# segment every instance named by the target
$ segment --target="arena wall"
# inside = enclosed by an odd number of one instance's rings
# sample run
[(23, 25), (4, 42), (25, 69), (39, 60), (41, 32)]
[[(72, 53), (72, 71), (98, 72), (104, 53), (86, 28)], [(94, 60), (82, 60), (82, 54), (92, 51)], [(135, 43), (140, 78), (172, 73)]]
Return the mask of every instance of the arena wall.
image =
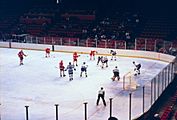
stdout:
[(0, 47), (10, 48), (10, 45), (9, 44), (11, 43), (7, 42), (0, 42)]
[[(63, 46), (57, 45), (51, 46), (53, 45), (39, 44), (22, 43), (10, 42), (12, 43), (6, 42), (0, 42), (0, 47), (11, 48), (21, 49), (34, 50), (43, 50), (48, 47), (49, 48), (52, 50), (59, 52), (77, 52), (81, 54), (90, 54), (88, 53), (92, 50), (96, 50), (98, 53), (98, 55), (110, 55), (109, 53), (111, 49), (105, 48), (98, 48), (88, 47), (70, 46)], [(175, 57), (170, 55), (161, 53), (146, 51), (133, 50), (117, 49), (113, 49), (117, 51), (117, 55), (123, 57), (127, 57), (142, 58), (149, 59), (158, 60), (166, 62), (173, 62), (175, 59)]]

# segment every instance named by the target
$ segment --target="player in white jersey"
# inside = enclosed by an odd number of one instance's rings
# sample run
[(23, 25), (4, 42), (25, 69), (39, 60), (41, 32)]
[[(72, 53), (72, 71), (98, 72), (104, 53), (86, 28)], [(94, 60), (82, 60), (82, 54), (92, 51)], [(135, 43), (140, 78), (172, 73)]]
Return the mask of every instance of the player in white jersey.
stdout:
[(87, 77), (87, 70), (88, 64), (87, 66), (85, 62), (84, 61), (81, 67), (81, 70), (80, 77), (82, 77), (82, 73), (85, 72), (85, 76)]
[(106, 56), (101, 59), (102, 65), (101, 67), (104, 68), (105, 63), (107, 68), (108, 66), (108, 58)]
[(74, 66), (75, 65), (70, 64), (72, 63), (70, 61), (69, 64), (65, 70), (66, 72), (68, 70), (69, 77), (69, 81), (73, 80), (73, 70), (76, 70)]
[(113, 82), (117, 77), (118, 82), (120, 79), (119, 72), (119, 68), (118, 70), (117, 65), (114, 70), (113, 68), (113, 74), (114, 74), (112, 78)]
[(112, 55), (111, 61), (112, 60), (114, 59), (116, 62), (116, 53), (117, 55), (116, 51), (110, 50), (110, 54)]

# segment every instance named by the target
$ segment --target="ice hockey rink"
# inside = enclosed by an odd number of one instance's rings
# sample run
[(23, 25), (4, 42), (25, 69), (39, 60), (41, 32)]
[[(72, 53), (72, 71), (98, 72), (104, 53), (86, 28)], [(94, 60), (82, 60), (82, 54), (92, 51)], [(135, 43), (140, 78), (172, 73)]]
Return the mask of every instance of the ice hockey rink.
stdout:
[[(67, 66), (69, 62), (72, 62), (72, 53), (67, 53), (51, 52), (51, 58), (45, 58), (45, 51), (24, 50), (24, 53), (28, 55), (24, 59), (24, 65), (19, 66), (19, 59), (17, 55), (19, 50), (20, 49), (16, 49), (0, 48), (0, 114), (1, 120), (25, 120), (25, 106), (29, 106), (29, 120), (55, 120), (55, 104), (59, 104), (59, 120), (84, 120), (84, 102), (88, 102), (88, 120), (107, 120), (109, 117), (109, 98), (113, 98), (113, 102), (112, 115), (120, 120), (129, 120), (129, 95), (130, 91), (122, 89), (122, 77), (128, 72), (134, 69), (133, 61), (141, 63), (141, 74), (134, 78), (139, 85), (136, 90), (131, 91), (132, 93), (132, 113), (131, 117), (135, 118), (142, 114), (142, 86), (149, 84), (151, 79), (163, 69), (168, 63), (165, 62), (147, 59), (134, 58), (122, 57), (117, 57), (117, 61), (110, 61), (111, 56), (108, 56), (109, 61), (108, 64), (108, 68), (102, 68), (98, 65), (96, 65), (97, 59), (97, 55), (95, 60), (90, 60), (88, 55), (84, 54), (80, 54), (80, 57), (78, 59), (78, 66), (76, 67), (76, 71), (74, 71), (74, 81), (69, 81), (68, 75), (66, 70), (66, 77), (60, 77), (59, 75), (58, 64), (60, 60), (64, 60), (64, 65)], [(100, 106), (96, 106), (97, 94), (100, 87), (104, 87), (106, 93), (105, 98), (107, 104), (105, 108), (103, 104), (101, 99), (99, 105)], [(80, 77), (80, 66), (84, 61), (88, 66), (88, 77)], [(114, 66), (118, 66), (120, 73), (121, 81), (112, 81), (111, 78), (113, 75), (112, 70), (116, 67)], [(149, 93), (146, 89), (145, 100), (145, 110), (149, 109), (150, 103), (150, 90)]]

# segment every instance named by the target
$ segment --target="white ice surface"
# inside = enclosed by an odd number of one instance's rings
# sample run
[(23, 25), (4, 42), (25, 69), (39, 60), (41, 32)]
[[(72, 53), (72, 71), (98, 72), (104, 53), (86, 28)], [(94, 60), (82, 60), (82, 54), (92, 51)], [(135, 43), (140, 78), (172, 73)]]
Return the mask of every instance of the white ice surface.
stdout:
[[(122, 86), (122, 76), (134, 68), (133, 61), (135, 61), (142, 64), (141, 75), (135, 78), (137, 82), (141, 85), (137, 90), (133, 91), (132, 98), (132, 119), (142, 114), (142, 86), (146, 84), (145, 93), (145, 109), (148, 109), (150, 105), (150, 88), (149, 82), (161, 69), (165, 67), (168, 63), (152, 60), (133, 58), (118, 57), (116, 61), (109, 61), (109, 67), (107, 68), (101, 69), (101, 67), (96, 65), (97, 60), (89, 60), (89, 55), (82, 54), (78, 59), (78, 65), (79, 65), (74, 73), (74, 80), (69, 82), (68, 78), (68, 74), (65, 78), (59, 77), (59, 72), (57, 68), (59, 60), (63, 60), (65, 66), (70, 62), (72, 62), (72, 54), (66, 53), (52, 52), (50, 58), (44, 58), (45, 54), (44, 51), (37, 51), (23, 50), (28, 56), (24, 58), (24, 65), (19, 67), (19, 59), (17, 55), (19, 49), (14, 49), (0, 48), (0, 110), (1, 120), (25, 120), (25, 107), (23, 106), (29, 105), (29, 120), (55, 120), (55, 108), (54, 104), (59, 104), (59, 120), (84, 120), (84, 102), (88, 102), (88, 120), (107, 120), (109, 117), (109, 98), (112, 97), (113, 99), (113, 113), (112, 115), (116, 117), (120, 120), (128, 120), (129, 116), (129, 91), (123, 91)], [(104, 107), (101, 100), (99, 106), (96, 106), (97, 93), (101, 86), (105, 88), (106, 94), (107, 107)], [(120, 71), (121, 80), (113, 82), (110, 78), (112, 77), (112, 69), (117, 65)], [(83, 62), (86, 62), (88, 65), (88, 77), (86, 78), (84, 77), (80, 78), (80, 67)]]

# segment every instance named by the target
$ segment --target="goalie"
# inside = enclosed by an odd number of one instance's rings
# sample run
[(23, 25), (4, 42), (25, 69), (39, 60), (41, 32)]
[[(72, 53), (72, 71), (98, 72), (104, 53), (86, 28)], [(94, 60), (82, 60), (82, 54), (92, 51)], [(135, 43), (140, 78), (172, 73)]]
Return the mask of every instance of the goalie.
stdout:
[(141, 65), (140, 63), (135, 63), (133, 60), (133, 64), (135, 65), (134, 71), (135, 71), (134, 75), (136, 76), (137, 74), (140, 75), (140, 71)]
[(120, 79), (119, 72), (119, 68), (118, 70), (117, 65), (114, 70), (113, 68), (113, 74), (114, 74), (112, 78), (113, 81), (117, 80), (116, 79), (116, 77), (119, 82)]

